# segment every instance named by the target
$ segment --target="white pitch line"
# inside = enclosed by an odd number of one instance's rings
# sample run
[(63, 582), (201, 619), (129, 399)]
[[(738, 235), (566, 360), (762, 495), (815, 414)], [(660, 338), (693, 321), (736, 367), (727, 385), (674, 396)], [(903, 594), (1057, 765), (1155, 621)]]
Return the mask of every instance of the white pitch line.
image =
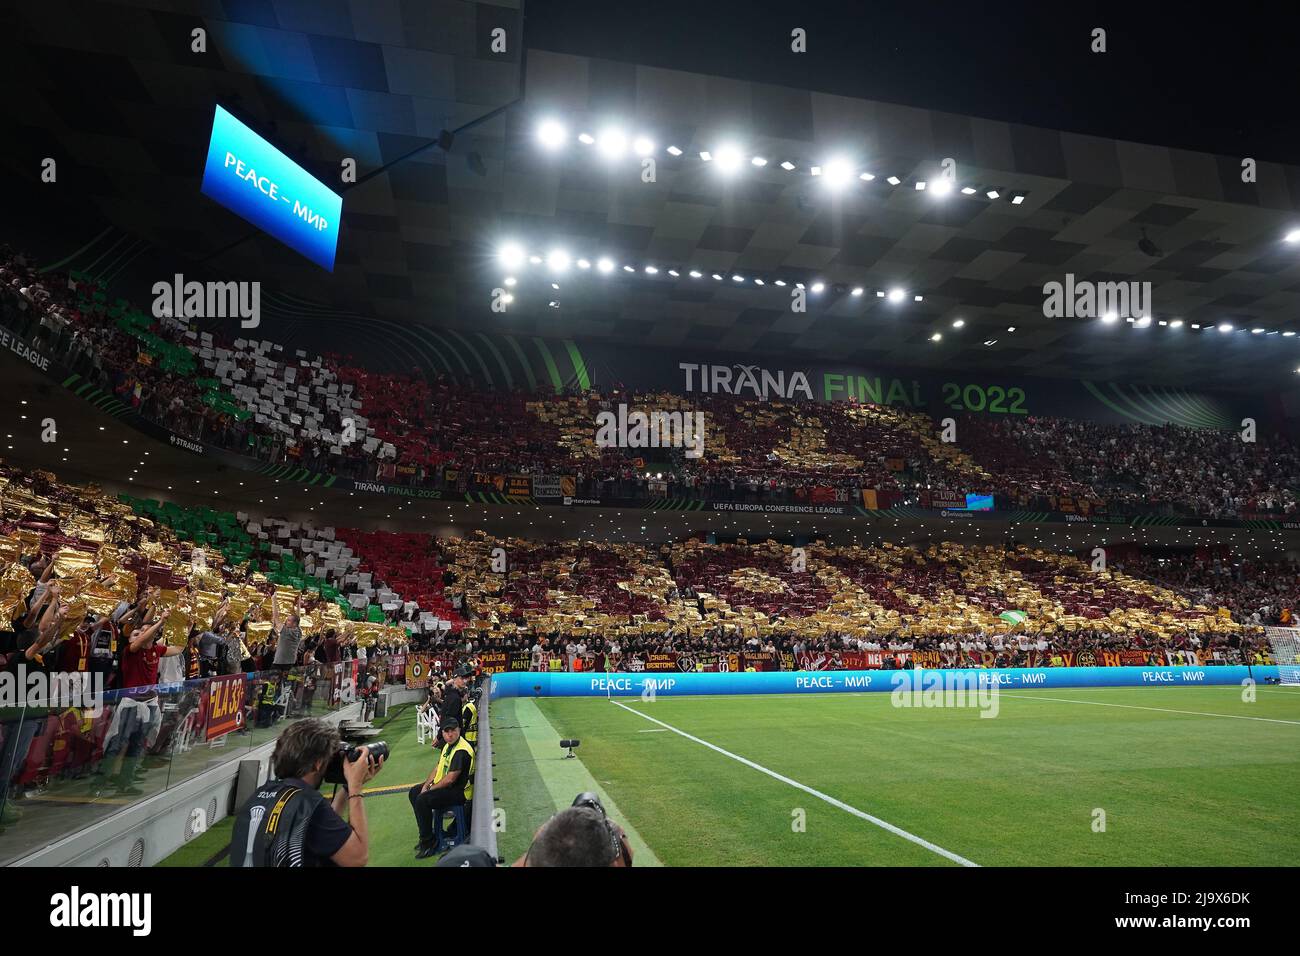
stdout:
[(815, 797), (854, 816), (864, 820), (965, 867), (978, 867), (978, 864), (870, 814), (849, 805), (837, 799), (702, 739), (694, 736), (615, 700), (611, 700), (615, 705), (679, 735)]
[(1240, 715), (1231, 715), (1203, 712), (1199, 712), (1105, 702), (1092, 701), (1010, 693), (1005, 691), (999, 691), (998, 696), (1003, 696), (1024, 699), (1072, 703), (1170, 713), (1175, 714), (1232, 719), (1240, 719), (1300, 726), (1300, 721)]
[(656, 728), (652, 729), (641, 730), (637, 733), (649, 733), (668, 732), (666, 728)]

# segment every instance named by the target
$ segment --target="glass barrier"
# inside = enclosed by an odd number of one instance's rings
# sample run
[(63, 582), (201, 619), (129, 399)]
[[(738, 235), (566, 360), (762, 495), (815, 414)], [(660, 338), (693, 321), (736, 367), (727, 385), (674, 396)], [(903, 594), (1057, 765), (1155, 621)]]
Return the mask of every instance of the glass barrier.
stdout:
[[(274, 740), (287, 724), (302, 717), (320, 717), (355, 703), (359, 694), (373, 696), (384, 682), (388, 662), (381, 658), (368, 662), (379, 679), (366, 688), (366, 666), (346, 662), (336, 665), (316, 663), (286, 669), (242, 674), (240, 683), (218, 677), (105, 692), (90, 708), (34, 703), (0, 709), (0, 850), (1, 866), (123, 809), (236, 759)], [(242, 683), (242, 695), (230, 687)]]

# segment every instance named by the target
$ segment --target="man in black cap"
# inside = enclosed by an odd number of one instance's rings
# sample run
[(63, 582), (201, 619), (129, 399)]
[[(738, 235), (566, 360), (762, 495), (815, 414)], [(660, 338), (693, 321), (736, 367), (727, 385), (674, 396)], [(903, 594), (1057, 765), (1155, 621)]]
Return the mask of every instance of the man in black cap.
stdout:
[(467, 680), (471, 672), (467, 666), (462, 664), (455, 669), (451, 679), (444, 685), (442, 702), (439, 712), (439, 727), (446, 727), (449, 720), (462, 721), (463, 711), (467, 697), (466, 692)]
[(438, 851), (443, 812), (457, 806), (465, 806), (473, 797), (474, 750), (461, 736), (459, 719), (455, 717), (446, 717), (441, 725), (441, 733), (444, 743), (435, 766), (424, 783), (412, 787), (408, 793), (419, 831), (419, 842), (416, 847), (416, 859), (424, 859), (433, 855)]

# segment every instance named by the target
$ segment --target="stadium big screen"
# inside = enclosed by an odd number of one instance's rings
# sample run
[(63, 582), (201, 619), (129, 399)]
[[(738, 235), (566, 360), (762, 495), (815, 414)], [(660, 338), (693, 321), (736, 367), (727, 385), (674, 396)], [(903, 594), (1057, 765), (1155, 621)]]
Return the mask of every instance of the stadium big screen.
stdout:
[[(1300, 851), (1300, 142), (1283, 100), (1292, 13), (1210, 25), (1127, 8), (1087, 17), (1028, 4), (991, 19), (982, 10), (777, 6), (533, 2), (108, 4), (18, 4), (1, 41), (10, 70), (0, 247), (0, 865), (48, 869), (10, 892), (42, 927), (199, 932), (163, 869), (184, 866), (202, 890), (258, 907), (327, 890), (317, 871), (368, 866), (400, 884), (366, 883), (372, 909), (413, 890), (405, 869), (516, 868), (724, 868), (740, 902), (821, 879), (843, 896), (842, 867), (889, 867), (887, 912), (959, 898), (1034, 900), (1017, 929), (1128, 930), (1249, 931), (1287, 918), (1273, 879)], [(508, 875), (439, 895), (493, 908)], [(540, 890), (589, 903), (578, 885), (548, 880)], [(719, 903), (715, 880), (673, 887)], [(1255, 96), (1221, 80), (1250, 75)]]

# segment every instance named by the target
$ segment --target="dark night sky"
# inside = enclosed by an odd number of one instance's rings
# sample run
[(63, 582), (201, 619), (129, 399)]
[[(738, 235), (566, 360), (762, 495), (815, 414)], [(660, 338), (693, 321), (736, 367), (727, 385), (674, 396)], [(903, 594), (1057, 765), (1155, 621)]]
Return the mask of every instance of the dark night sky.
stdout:
[[(1293, 3), (1178, 4), (1138, 0), (1120, 4), (1045, 0), (1029, 3), (868, 3), (701, 0), (526, 0), (526, 41), (532, 47), (779, 84), (1134, 141), (1300, 164), (1300, 111), (1297, 107), (1300, 7)], [(797, 26), (808, 30), (809, 51), (801, 56), (790, 52), (790, 30)], [(1108, 53), (1090, 53), (1092, 28), (1107, 30)]]

